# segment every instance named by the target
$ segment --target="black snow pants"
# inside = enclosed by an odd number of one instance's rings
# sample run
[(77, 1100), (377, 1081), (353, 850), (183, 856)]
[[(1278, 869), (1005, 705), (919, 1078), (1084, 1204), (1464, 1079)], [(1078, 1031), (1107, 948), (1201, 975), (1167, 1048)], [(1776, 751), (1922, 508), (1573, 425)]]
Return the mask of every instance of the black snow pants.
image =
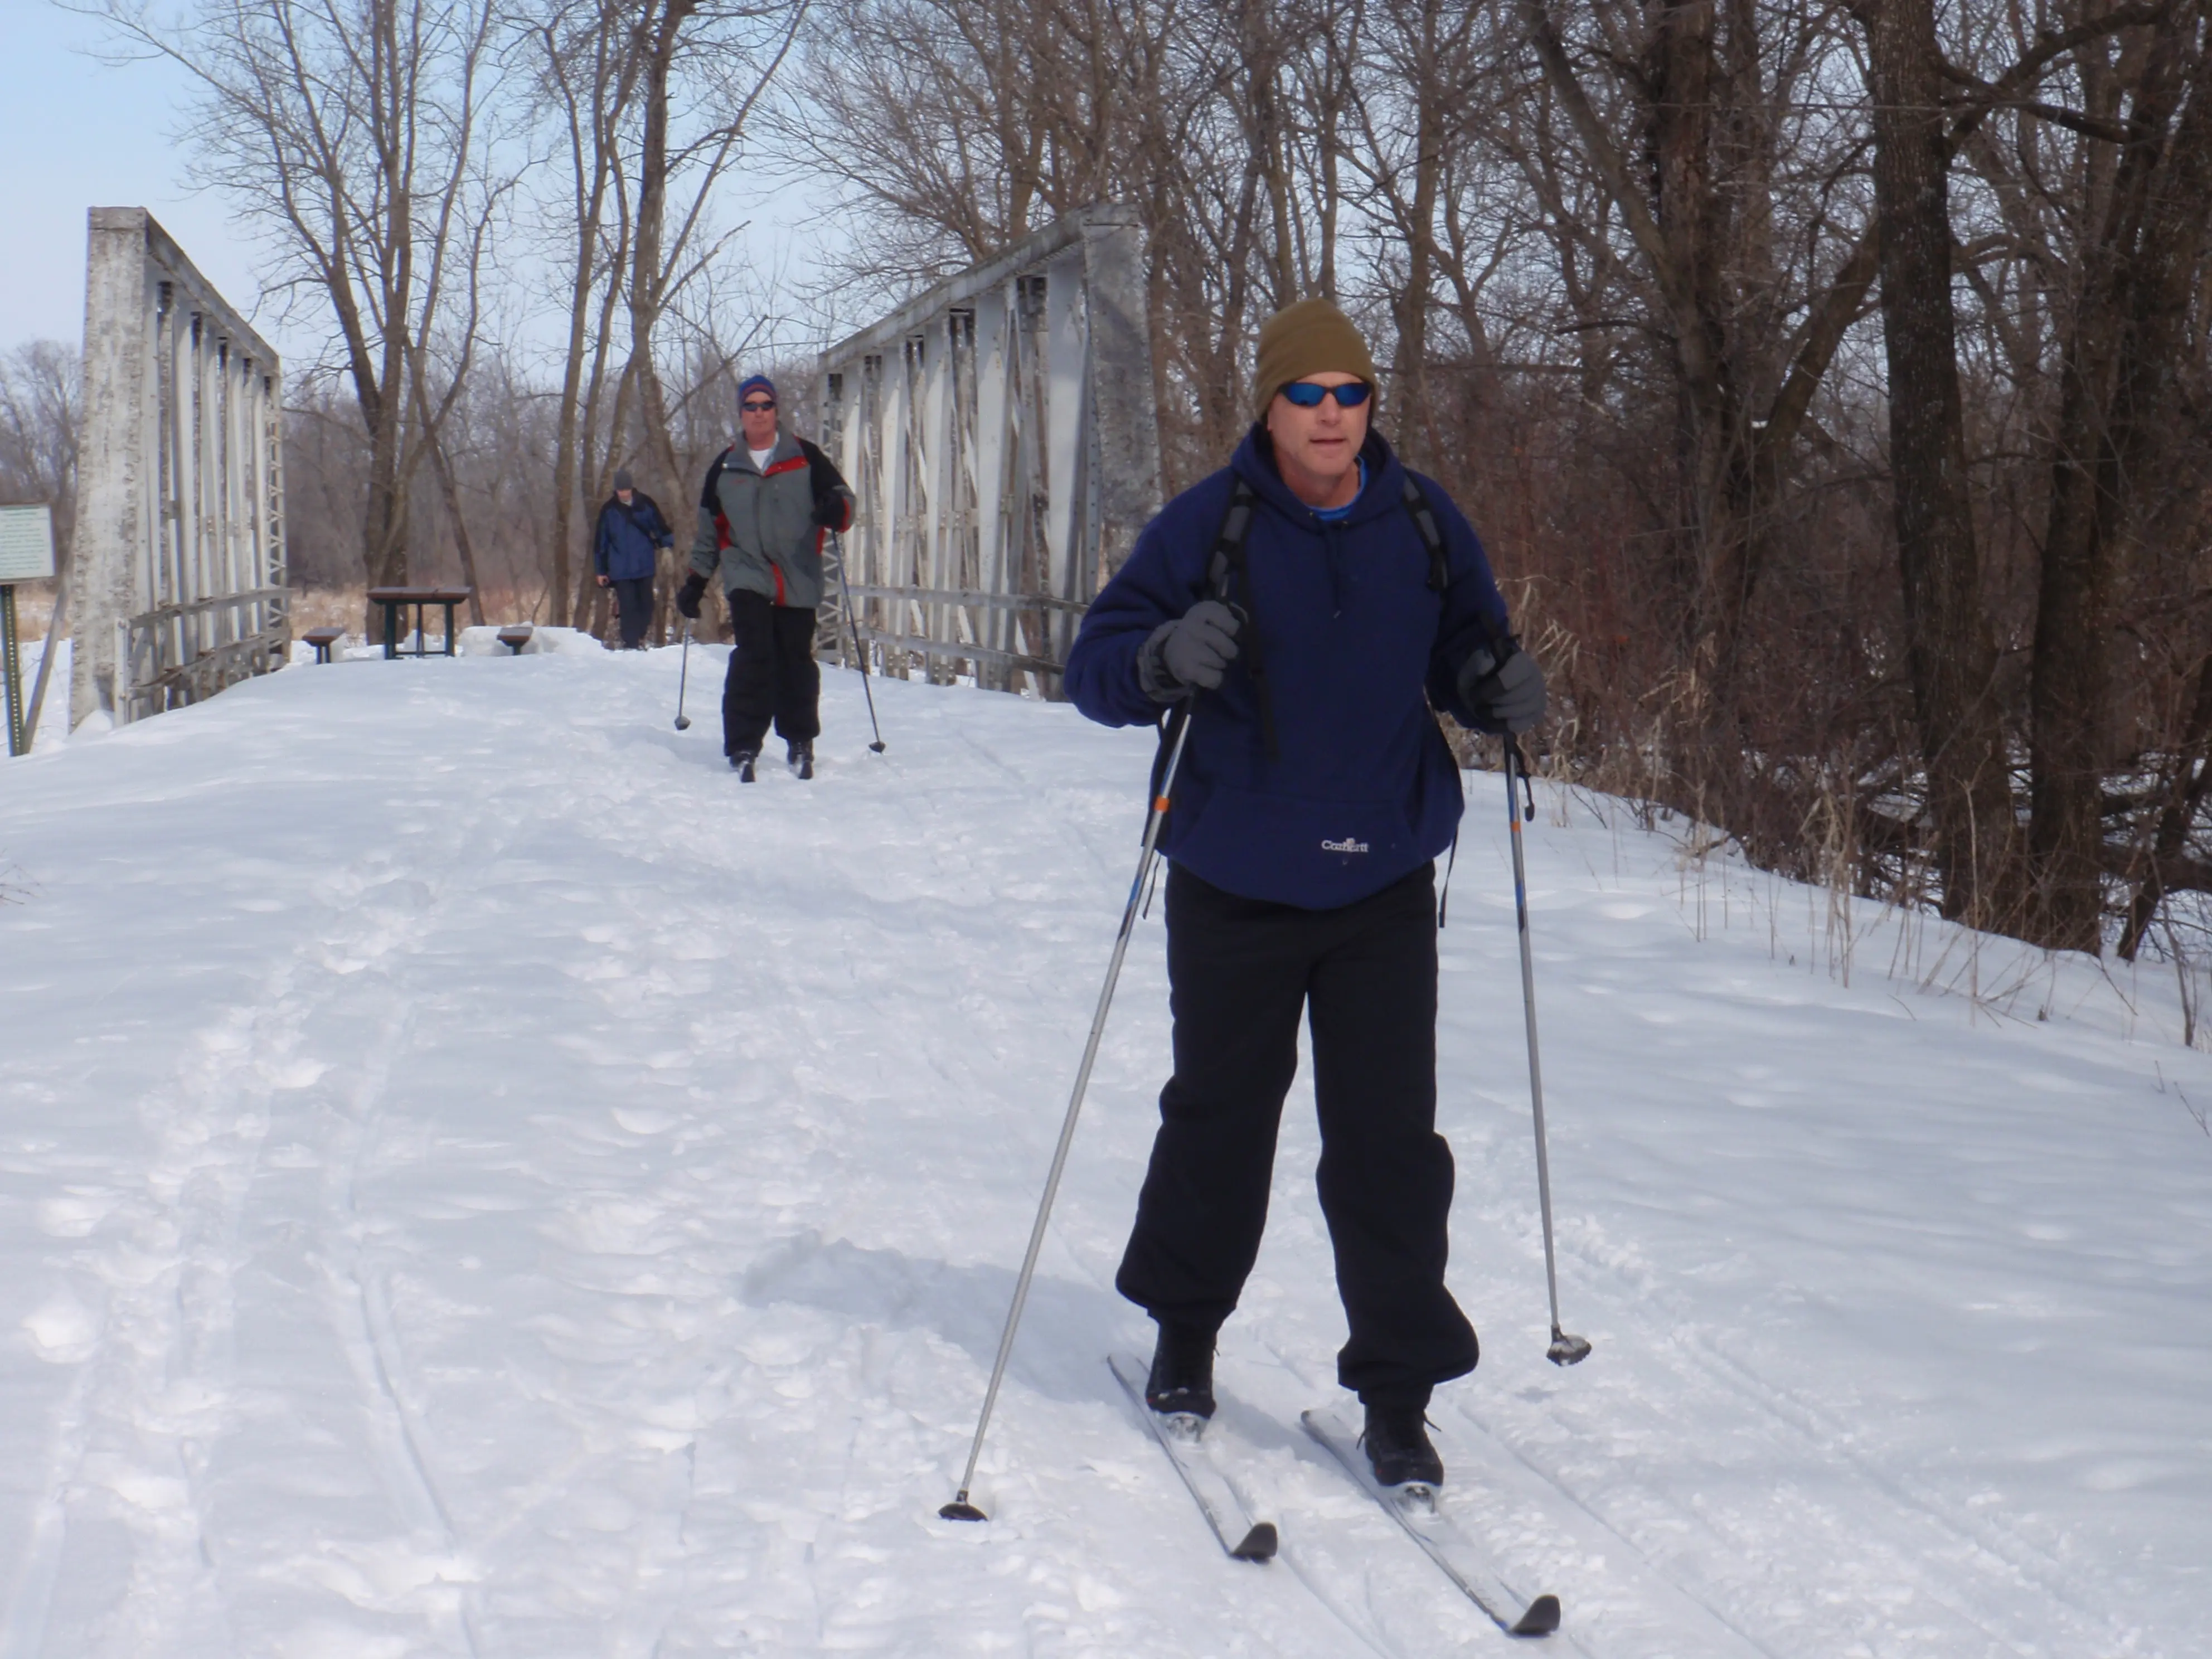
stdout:
[(811, 741), (819, 734), (819, 666), (811, 653), (817, 618), (814, 609), (775, 605), (765, 595), (742, 589), (727, 594), (734, 638), (722, 700), (726, 754), (759, 753), (772, 719), (776, 734), (788, 741)]
[(617, 579), (610, 582), (617, 604), (620, 641), (625, 650), (641, 647), (652, 617), (653, 579), (650, 576), (630, 579)]
[(1216, 1328), (1235, 1308), (1261, 1242), (1282, 1103), (1295, 1073), (1297, 1028), (1302, 1011), (1310, 1022), (1322, 1150), (1316, 1182), (1351, 1335), (1339, 1356), (1339, 1381), (1370, 1401), (1425, 1403), (1431, 1385), (1468, 1373), (1478, 1362), (1476, 1334), (1443, 1284), (1455, 1166), (1448, 1144), (1435, 1131), (1435, 1030), (1437, 983), (1433, 865), (1357, 903), (1323, 912), (1235, 896), (1171, 864), (1165, 894), (1175, 1072), (1160, 1095), (1161, 1122), (1115, 1287), (1158, 1319)]

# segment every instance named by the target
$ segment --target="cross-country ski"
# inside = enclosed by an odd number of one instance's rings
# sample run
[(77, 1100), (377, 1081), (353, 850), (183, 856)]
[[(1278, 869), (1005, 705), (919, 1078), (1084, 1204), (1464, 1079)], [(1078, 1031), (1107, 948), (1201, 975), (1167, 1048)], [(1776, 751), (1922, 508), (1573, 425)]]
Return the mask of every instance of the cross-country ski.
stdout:
[(1224, 1551), (1234, 1559), (1255, 1562), (1271, 1560), (1279, 1551), (1279, 1532), (1275, 1522), (1256, 1519), (1218, 1464), (1206, 1422), (1188, 1414), (1170, 1415), (1152, 1410), (1146, 1402), (1144, 1370), (1126, 1355), (1111, 1355), (1109, 1363), (1131, 1403), (1148, 1427)]
[(1560, 1627), (1562, 1611), (1559, 1597), (1547, 1591), (1530, 1596), (1516, 1591), (1498, 1575), (1473, 1540), (1455, 1523), (1438, 1489), (1417, 1481), (1389, 1487), (1379, 1485), (1357, 1431), (1337, 1407), (1304, 1411), (1300, 1418), (1310, 1434), (1328, 1449), (1346, 1473), (1395, 1520), (1476, 1607), (1508, 1634), (1522, 1637), (1546, 1636)]

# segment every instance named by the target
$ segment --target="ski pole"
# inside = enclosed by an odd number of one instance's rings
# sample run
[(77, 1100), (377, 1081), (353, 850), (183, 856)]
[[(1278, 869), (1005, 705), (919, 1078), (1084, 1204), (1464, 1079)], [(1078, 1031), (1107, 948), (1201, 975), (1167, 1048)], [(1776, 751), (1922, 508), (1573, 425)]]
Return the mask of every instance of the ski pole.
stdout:
[(1528, 817), (1534, 817), (1533, 789), (1528, 786), (1526, 765), (1516, 738), (1509, 733), (1504, 739), (1506, 788), (1510, 836), (1543, 1240), (1552, 1322), (1547, 1358), (1558, 1365), (1575, 1364), (1589, 1354), (1592, 1346), (1586, 1339), (1563, 1332), (1559, 1313), (1546, 1126), (1540, 1072), (1522, 830), (1522, 811), (1516, 789), (1516, 776), (1528, 793)]
[(859, 635), (846, 574), (842, 532), (833, 532), (836, 550), (839, 582), (849, 632), (863, 678), (864, 689), (874, 738), (869, 746), (872, 751), (880, 755), (885, 751), (873, 702), (868, 659)]
[(688, 652), (693, 632), (693, 623), (687, 618), (684, 631), (679, 674), (679, 696), (678, 710), (674, 720), (675, 730), (681, 732), (688, 730), (691, 723), (690, 718), (683, 712), (688, 678)]
[(1140, 897), (1168, 810), (1172, 785), (1188, 732), (1189, 703), (1186, 699), (1170, 716), (1170, 748), (1149, 807), (1137, 872), (1133, 881), (1066, 1112), (1004, 1328), (963, 1475), (955, 1498), (939, 1510), (942, 1519), (980, 1522), (988, 1517), (968, 1500), (991, 1414), (1006, 1370), (1108, 1016), (1108, 1012), (1137, 918)]

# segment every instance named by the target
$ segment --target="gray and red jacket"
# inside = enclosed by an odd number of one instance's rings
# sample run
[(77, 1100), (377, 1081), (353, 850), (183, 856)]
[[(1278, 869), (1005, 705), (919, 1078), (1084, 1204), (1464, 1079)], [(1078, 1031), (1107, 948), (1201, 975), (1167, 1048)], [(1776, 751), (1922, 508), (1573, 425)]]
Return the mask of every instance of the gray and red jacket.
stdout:
[(830, 527), (849, 528), (854, 511), (854, 494), (824, 453), (809, 441), (781, 431), (766, 468), (757, 470), (743, 442), (724, 450), (709, 466), (702, 489), (690, 568), (702, 577), (712, 577), (720, 569), (726, 594), (745, 590), (761, 594), (779, 605), (811, 610), (819, 605), (823, 589), (822, 544)]

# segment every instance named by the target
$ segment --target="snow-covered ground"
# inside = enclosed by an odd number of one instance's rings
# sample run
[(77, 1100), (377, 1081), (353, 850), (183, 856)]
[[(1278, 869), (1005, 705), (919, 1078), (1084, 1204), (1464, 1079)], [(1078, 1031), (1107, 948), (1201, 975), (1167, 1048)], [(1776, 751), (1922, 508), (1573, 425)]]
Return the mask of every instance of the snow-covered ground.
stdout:
[[(1293, 1097), (1267, 1247), (1219, 1364), (1229, 1467), (1285, 1540), (1271, 1565), (1224, 1560), (1102, 1363), (1150, 1329), (1109, 1288), (1165, 1065), (1166, 1012), (1157, 915), (1139, 932), (976, 1492), (988, 1525), (944, 1522), (1133, 860), (1149, 734), (1095, 729), (1069, 709), (955, 688), (878, 684), (889, 754), (871, 757), (858, 679), (829, 673), (822, 776), (735, 784), (713, 718), (720, 653), (694, 653), (691, 732), (674, 732), (675, 651), (301, 667), (189, 709), (0, 767), (0, 1656), (1430, 1655), (1506, 1646), (1296, 1426), (1299, 1408), (1330, 1399), (1340, 1322), (1312, 1187), (1310, 1098)], [(1545, 793), (1529, 848), (1567, 1322), (1596, 1345), (1579, 1369), (1550, 1367), (1500, 791), (1477, 776), (1444, 939), (1443, 1118), (1461, 1161), (1452, 1281), (1484, 1334), (1484, 1364), (1433, 1406), (1452, 1505), (1516, 1581), (1562, 1595), (1567, 1645), (1593, 1656), (2187, 1656), (2212, 1648), (2212, 1058), (2185, 1048), (2166, 971), (2120, 979), (1860, 914), (1638, 830), (1617, 805)]]

